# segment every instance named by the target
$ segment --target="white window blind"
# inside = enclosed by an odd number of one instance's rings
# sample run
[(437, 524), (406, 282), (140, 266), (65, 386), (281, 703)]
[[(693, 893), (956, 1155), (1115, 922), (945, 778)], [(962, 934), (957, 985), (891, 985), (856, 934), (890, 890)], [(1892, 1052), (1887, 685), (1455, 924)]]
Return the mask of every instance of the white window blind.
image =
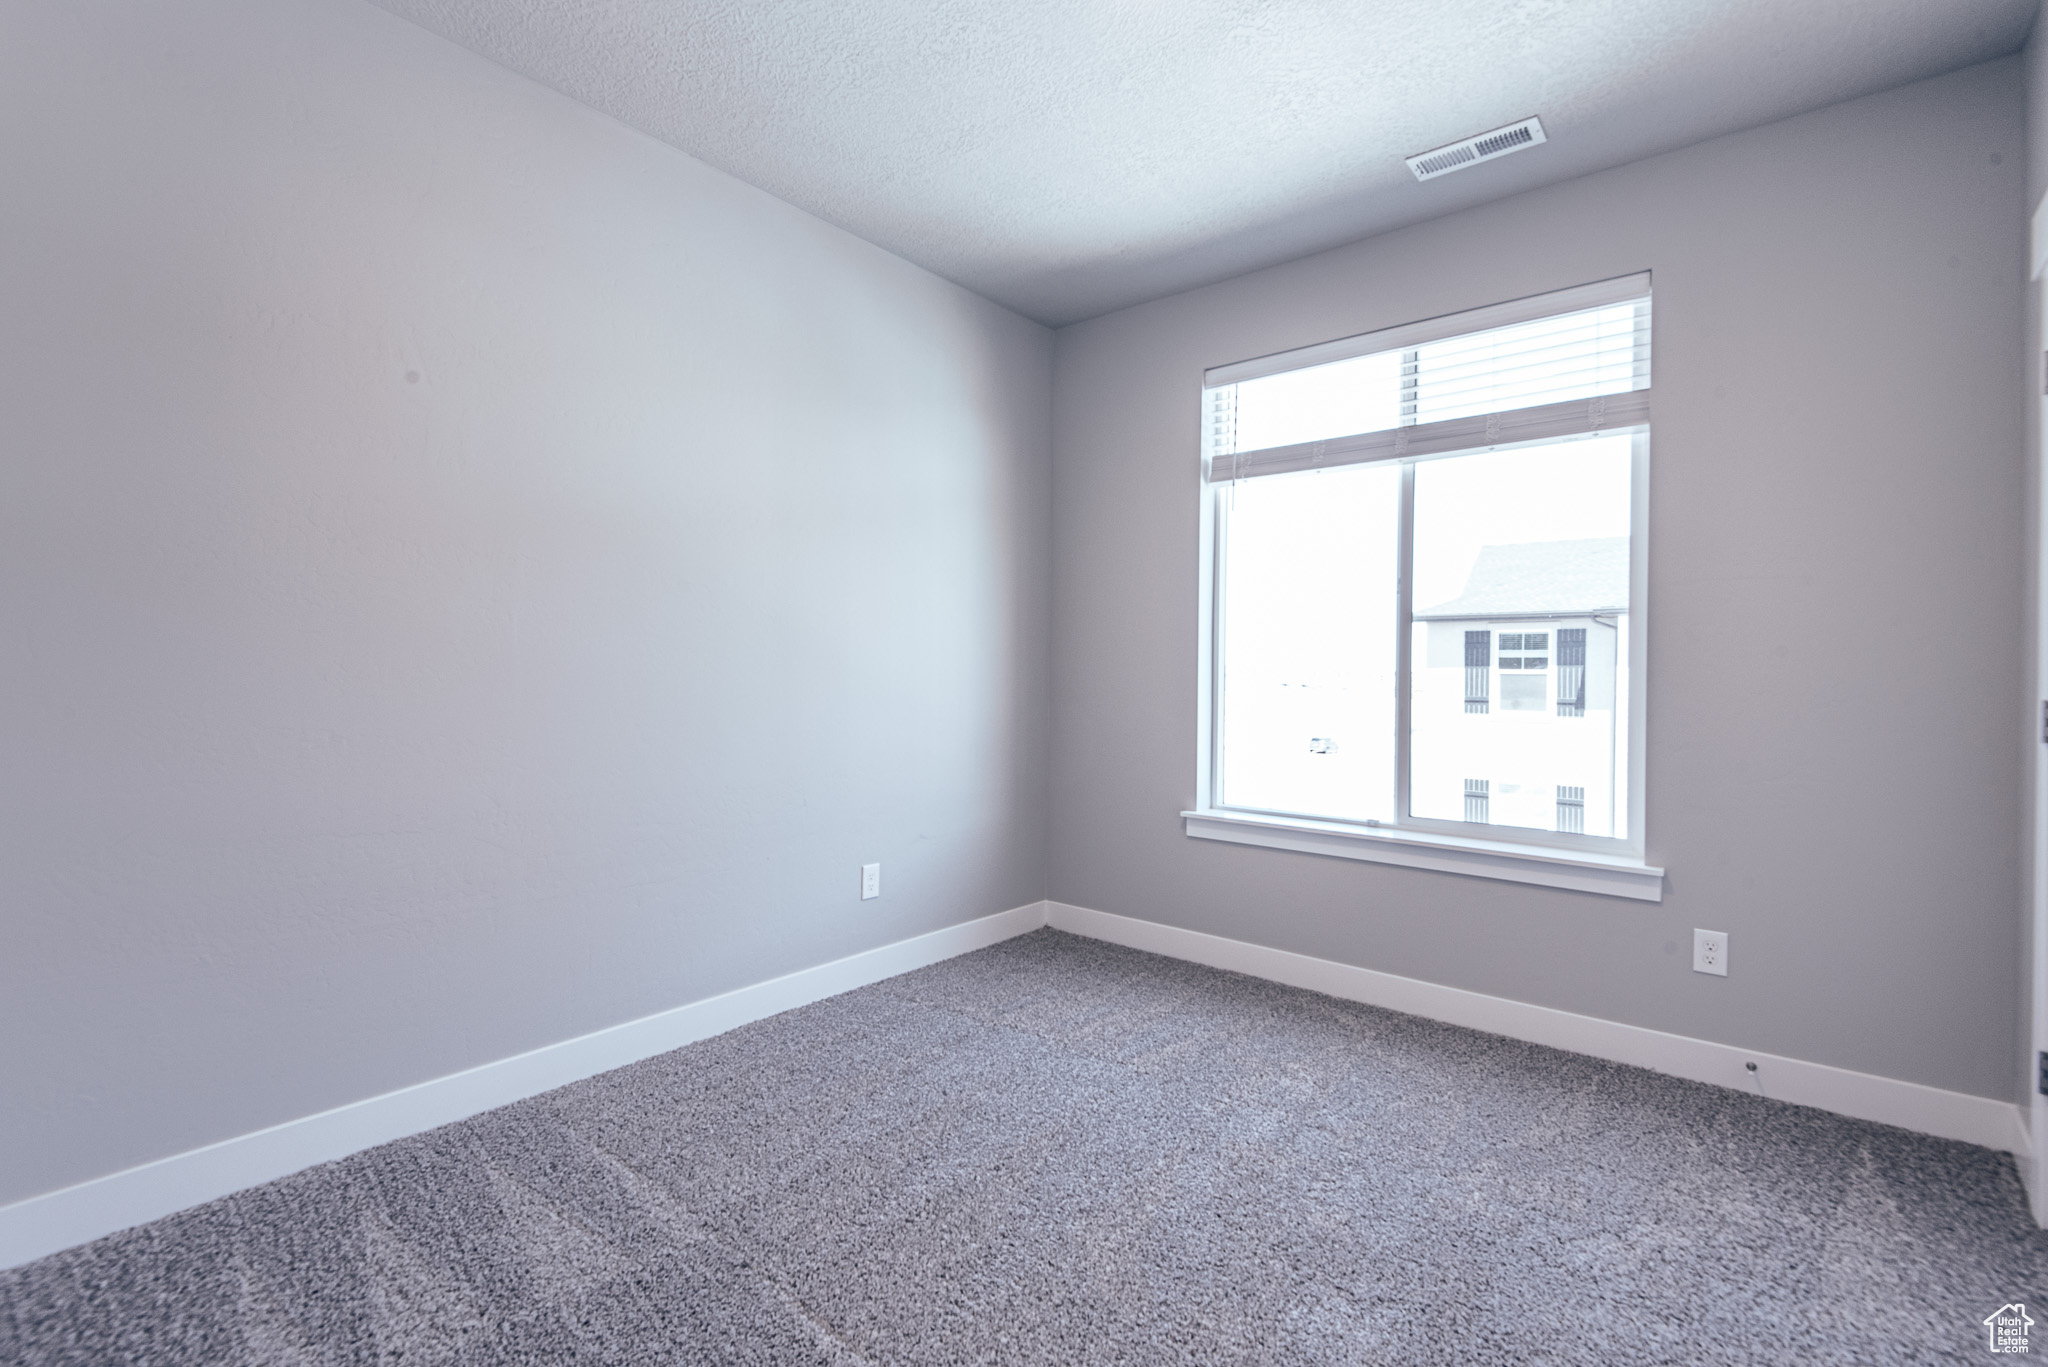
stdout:
[(1219, 368), (1205, 376), (1207, 478), (1218, 481), (1391, 458), (1436, 454), (1627, 428), (1647, 421), (1650, 385), (1650, 279), (1646, 273)]

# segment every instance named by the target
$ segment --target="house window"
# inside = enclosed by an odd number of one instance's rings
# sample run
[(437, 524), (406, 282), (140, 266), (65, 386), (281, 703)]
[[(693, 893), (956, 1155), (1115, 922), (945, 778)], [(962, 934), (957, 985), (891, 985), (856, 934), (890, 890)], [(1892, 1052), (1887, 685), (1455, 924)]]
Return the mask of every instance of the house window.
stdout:
[(1640, 852), (1642, 505), (1648, 458), (1650, 302), (1646, 275), (1221, 368), (1207, 376), (1205, 456), (1209, 545), (1201, 815), (1238, 813), (1311, 822), (1319, 832), (1361, 826), (1379, 838), (1408, 832)]
[(1501, 683), (1502, 708), (1504, 712), (1525, 711), (1544, 711), (1546, 704), (1547, 690), (1545, 677), (1541, 674), (1504, 674)]
[(1503, 711), (1540, 711), (1545, 708), (1548, 694), (1547, 679), (1549, 633), (1501, 633), (1500, 640), (1501, 697)]
[(1502, 633), (1500, 640), (1501, 666), (1502, 670), (1542, 670), (1548, 667), (1549, 633)]

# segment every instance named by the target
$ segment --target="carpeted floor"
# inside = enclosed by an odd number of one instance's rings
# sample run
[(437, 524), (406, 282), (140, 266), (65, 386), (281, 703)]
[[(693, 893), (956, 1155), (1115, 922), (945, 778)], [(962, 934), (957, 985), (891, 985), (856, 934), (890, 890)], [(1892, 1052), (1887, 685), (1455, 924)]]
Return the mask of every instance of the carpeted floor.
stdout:
[(10, 1364), (981, 1363), (1909, 1363), (1983, 1360), (1983, 1318), (2010, 1300), (2036, 1305), (2048, 1348), (2048, 1237), (2033, 1230), (2008, 1156), (1526, 1045), (1043, 931), (433, 1132), (379, 1148), (0, 1275), (0, 1361)]

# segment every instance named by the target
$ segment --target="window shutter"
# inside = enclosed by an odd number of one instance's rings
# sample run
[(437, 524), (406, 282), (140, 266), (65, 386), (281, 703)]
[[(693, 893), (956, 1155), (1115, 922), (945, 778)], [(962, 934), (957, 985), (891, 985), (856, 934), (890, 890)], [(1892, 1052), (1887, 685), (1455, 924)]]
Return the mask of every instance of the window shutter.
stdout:
[(1584, 803), (1585, 791), (1583, 786), (1556, 785), (1556, 830), (1566, 833), (1584, 833)]
[(1467, 779), (1464, 783), (1464, 818), (1468, 823), (1489, 824), (1490, 790), (1490, 780)]
[(1489, 710), (1490, 688), (1491, 630), (1465, 631), (1465, 712), (1486, 714)]
[(1581, 717), (1585, 710), (1585, 682), (1586, 628), (1566, 628), (1557, 631), (1557, 662), (1558, 670), (1557, 699), (1558, 715), (1564, 717)]
[(1509, 411), (1571, 399), (1628, 392), (1647, 385), (1648, 301), (1643, 299), (1440, 340), (1415, 349), (1413, 422), (1419, 424), (1466, 416)]

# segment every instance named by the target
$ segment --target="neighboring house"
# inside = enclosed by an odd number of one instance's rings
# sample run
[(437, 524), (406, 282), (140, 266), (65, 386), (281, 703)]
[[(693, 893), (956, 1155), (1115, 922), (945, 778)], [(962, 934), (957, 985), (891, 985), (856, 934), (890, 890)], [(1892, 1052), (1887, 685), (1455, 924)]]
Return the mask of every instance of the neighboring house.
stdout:
[(1627, 537), (1485, 546), (1480, 550), (1459, 597), (1415, 610), (1420, 660), (1415, 671), (1412, 811), (1416, 816), (1617, 837), (1625, 835), (1627, 800), (1620, 788), (1626, 773), (1629, 550)]

